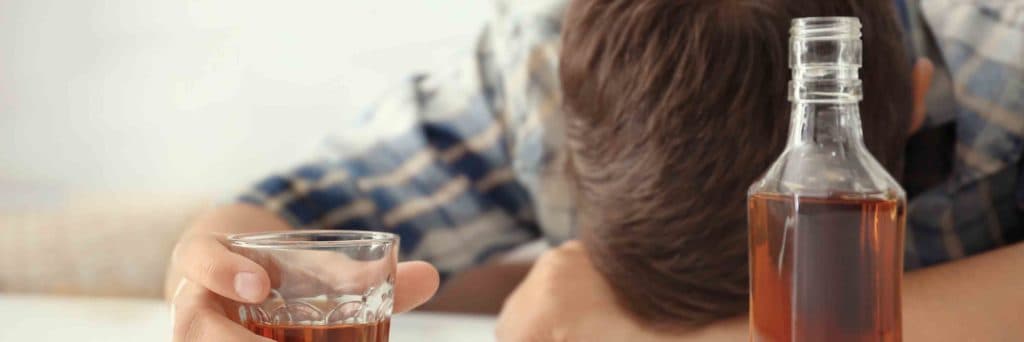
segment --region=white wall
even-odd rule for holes
[[[388,87],[396,85],[410,72],[436,69],[456,55],[465,55],[492,9],[489,0],[276,0],[0,0],[0,194],[15,195],[39,188],[80,191],[184,192],[223,195],[295,160],[352,113],[363,109]]]

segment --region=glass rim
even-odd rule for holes
[[[363,247],[377,245],[398,244],[399,236],[392,233],[373,231],[349,230],[290,230],[288,231],[274,231],[234,234],[227,236],[229,244],[236,247],[260,249],[312,249],[346,247]],[[334,240],[317,241],[301,240],[291,240],[297,237],[318,238],[337,238]]]

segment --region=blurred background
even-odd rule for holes
[[[190,219],[210,204],[229,197],[242,187],[307,155],[325,134],[374,102],[387,88],[397,86],[414,73],[443,69],[447,60],[467,53],[492,10],[492,2],[477,0],[273,1],[259,0],[0,0],[0,293],[36,293],[78,295],[159,297],[165,268],[174,240]]]

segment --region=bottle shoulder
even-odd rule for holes
[[[905,192],[899,184],[871,154],[865,149],[835,150],[826,150],[811,148],[802,148],[798,146],[787,148],[764,174],[749,187],[748,196],[760,193],[825,198],[842,197],[899,199],[905,201]]]

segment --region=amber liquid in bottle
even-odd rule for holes
[[[900,291],[905,207],[900,199],[797,198],[782,195],[754,194],[749,201],[749,215],[751,247],[752,341],[901,341]]]
[[[375,323],[363,324],[349,324],[322,326],[278,325],[247,322],[244,326],[258,335],[272,339],[278,342],[389,342],[390,319]]]
[[[748,212],[750,271],[750,341],[766,342],[901,342],[901,285],[906,202],[905,193],[899,184],[873,156],[864,144],[858,104],[863,94],[859,71],[861,64],[861,25],[856,17],[812,17],[794,19],[790,32],[790,67],[792,71],[789,94],[792,105],[788,142],[781,154],[766,172],[748,191]]]

